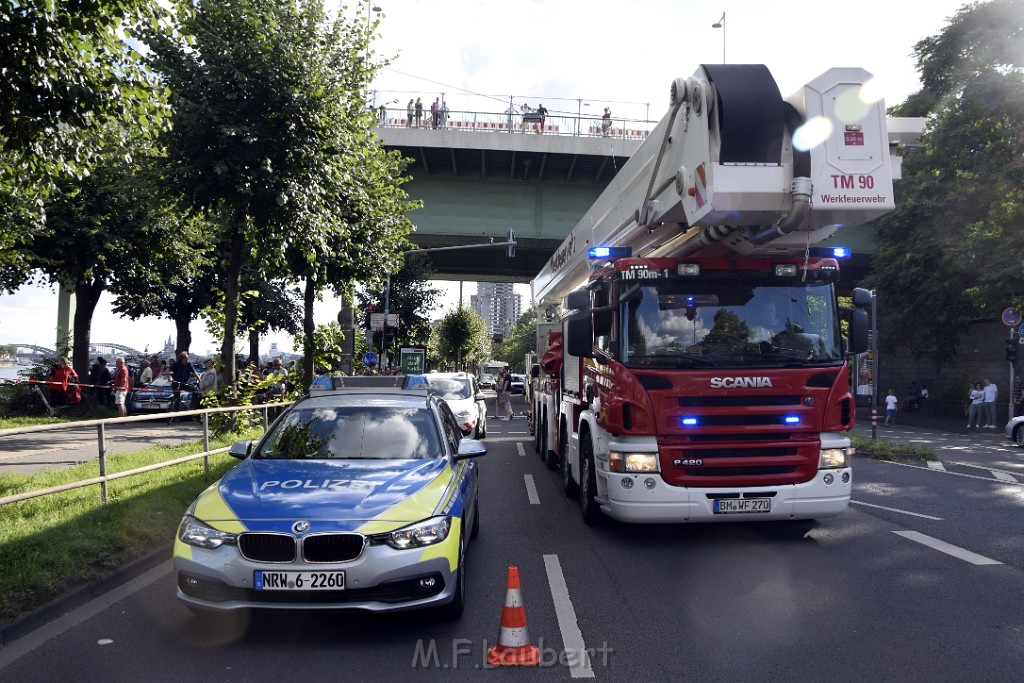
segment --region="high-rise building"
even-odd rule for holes
[[[507,336],[511,327],[518,319],[522,313],[522,296],[515,292],[513,283],[478,282],[477,294],[470,296],[470,306],[484,321],[489,333]]]

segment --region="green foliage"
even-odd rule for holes
[[[920,139],[921,149],[905,150],[901,182],[896,185],[897,210],[876,224],[877,249],[873,273],[865,284],[876,289],[879,295],[880,347],[908,349],[915,357],[930,356],[937,368],[957,356],[958,338],[972,319],[992,319],[1006,306],[1024,304],[1024,243],[1020,239],[1024,226],[1024,54],[1020,50],[1020,36],[1024,28],[1024,3],[1019,0],[994,0],[962,8],[939,35],[920,41],[915,48],[924,87],[892,112],[900,116],[928,116],[928,133]]]
[[[431,333],[431,321],[429,315],[436,305],[441,290],[429,285],[428,281],[432,273],[427,260],[423,255],[409,254],[406,258],[400,270],[390,277],[390,296],[388,300],[388,311],[399,316],[400,326],[391,332],[390,354],[397,362],[397,348],[426,345]],[[368,307],[372,304],[378,313],[384,313],[386,280],[377,287],[375,281],[357,294],[356,324],[369,328]],[[383,333],[376,333],[375,340],[380,340]]]
[[[536,309],[532,308],[521,315],[502,342],[495,347],[493,358],[505,361],[518,371],[529,372],[529,368],[522,368],[526,352],[537,352],[536,334],[537,314]]]
[[[483,319],[472,310],[463,306],[459,307],[445,315],[433,330],[430,349],[433,353],[434,366],[440,369],[460,371],[474,368],[490,356],[490,337]]]
[[[335,321],[325,325],[318,325],[314,332],[314,366],[317,372],[322,368],[334,369],[339,368],[343,354],[343,344],[345,333]],[[301,341],[296,337],[295,344],[295,351],[302,350]]]
[[[879,439],[872,439],[851,434],[851,441],[856,450],[856,454],[861,456],[879,460],[899,462],[919,462],[933,460],[937,460],[935,453],[927,447],[911,444],[905,444],[895,443]]]

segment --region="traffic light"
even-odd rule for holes
[[[1006,341],[1005,359],[1012,364],[1016,364],[1017,360],[1019,344],[1016,336],[1011,336],[1011,338]]]

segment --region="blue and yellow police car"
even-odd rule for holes
[[[479,530],[478,469],[474,458],[487,452],[482,442],[463,438],[459,424],[445,401],[433,395],[420,376],[396,377],[336,377],[311,389],[311,394],[289,407],[256,444],[248,441],[235,442],[230,453],[244,460],[201,494],[187,510],[177,532],[173,561],[179,599],[194,612],[222,612],[253,608],[278,609],[359,609],[379,612],[431,608],[448,618],[460,617],[465,603],[465,556],[467,543]]]

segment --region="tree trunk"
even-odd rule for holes
[[[174,319],[176,330],[176,347],[175,358],[177,359],[183,351],[189,352],[192,339],[190,329],[191,315],[188,313],[179,313]]]
[[[307,390],[315,376],[314,371],[315,344],[314,339],[315,326],[313,316],[313,308],[316,296],[316,287],[313,275],[306,278],[304,294],[303,336],[304,341],[303,370],[303,393]]]
[[[83,382],[88,375],[90,354],[91,321],[100,296],[104,289],[104,282],[94,280],[92,281],[79,281],[75,283],[75,305],[72,353],[72,366]],[[114,344],[121,340],[112,340]]]
[[[241,275],[244,256],[242,231],[245,218],[243,214],[235,217],[234,222],[230,228],[228,262],[224,278],[225,311],[224,336],[222,341],[221,358],[223,365],[223,381],[227,384],[233,384],[237,375],[236,369],[234,343],[237,334],[238,316],[238,304],[241,285]]]
[[[260,333],[256,328],[249,331],[249,361],[257,364],[258,366],[260,355],[259,349]]]

